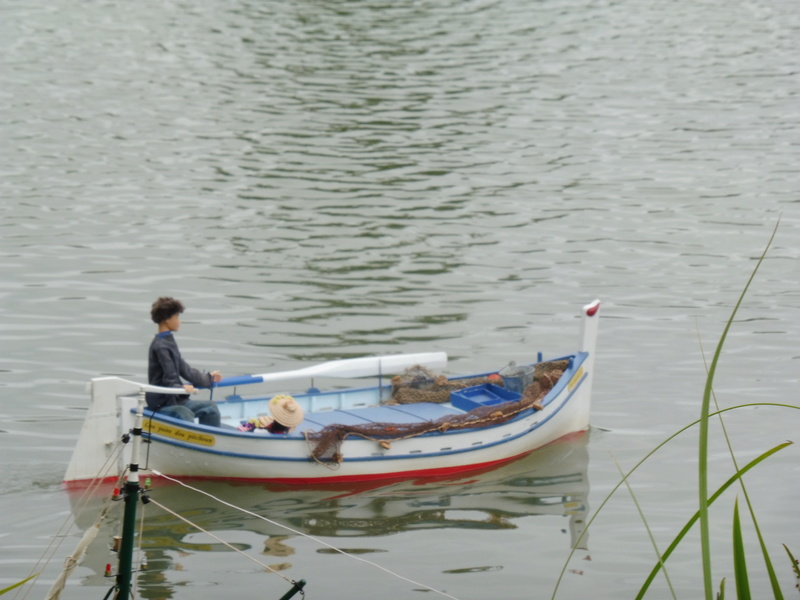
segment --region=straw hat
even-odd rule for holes
[[[294,427],[300,424],[304,418],[303,410],[293,397],[286,395],[276,395],[270,401],[269,406],[269,410],[275,421],[287,427]]]

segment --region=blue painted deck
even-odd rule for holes
[[[464,412],[448,405],[428,403],[418,403],[406,405],[375,406],[361,409],[347,410],[335,410],[310,413],[306,414],[304,422],[296,428],[293,433],[298,434],[308,430],[314,430],[318,431],[328,425],[334,424],[345,425],[363,425],[373,423],[416,423],[429,422],[447,415],[461,414]]]

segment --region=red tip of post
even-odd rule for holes
[[[110,563],[107,563],[105,570],[105,575],[106,577],[110,577],[112,573],[112,567]]]
[[[585,307],[585,311],[587,316],[592,317],[597,313],[600,307],[600,301],[596,300],[590,304]]]

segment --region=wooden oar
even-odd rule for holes
[[[443,352],[422,353],[365,357],[336,360],[296,370],[252,375],[247,375],[224,378],[216,383],[214,387],[230,386],[319,376],[343,378],[355,378],[399,373],[412,366],[420,365],[439,370],[447,365],[447,354]]]

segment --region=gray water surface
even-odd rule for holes
[[[662,440],[699,417],[707,361],[777,221],[778,233],[729,333],[717,372],[715,392],[722,407],[753,402],[798,403],[800,316],[800,73],[800,10],[790,1],[665,3],[564,1],[354,2],[7,2],[0,11],[0,343],[0,481],[0,588],[29,575],[52,542],[64,542],[27,596],[42,597],[82,532],[58,533],[74,502],[59,486],[88,403],[85,382],[101,374],[145,379],[150,303],[159,295],[175,295],[188,306],[178,341],[191,364],[232,375],[290,369],[336,358],[395,352],[447,351],[452,375],[489,370],[536,354],[560,355],[576,348],[580,306],[599,296],[603,302],[591,435],[582,442],[529,463],[512,511],[505,493],[465,482],[442,487],[379,490],[354,496],[351,506],[333,506],[331,497],[276,497],[299,507],[292,517],[249,490],[247,503],[341,547],[459,599],[549,597],[570,550],[572,509],[592,515],[621,476]],[[192,507],[211,531],[308,584],[309,598],[412,598],[424,589],[297,536],[283,549],[281,534],[215,509],[212,502]],[[284,594],[284,582],[209,538],[161,515],[143,598],[213,598],[234,588],[246,597]],[[573,556],[558,592],[561,599],[634,597],[656,557],[631,497],[623,488],[592,525],[587,549]],[[691,429],[636,472],[630,483],[662,551],[697,507],[697,434]],[[799,452],[792,445],[748,475],[748,490],[786,595],[795,585],[781,543],[800,553]],[[796,410],[761,406],[727,413],[726,426],[740,464],[798,433]],[[670,582],[680,598],[698,598],[702,580],[695,535],[668,562]],[[732,581],[729,544],[734,489],[713,508],[715,579]],[[102,597],[111,583],[101,576],[109,554],[101,547],[73,575],[63,598]],[[712,491],[729,477],[733,468],[718,425],[713,427],[710,454]],[[543,490],[533,479],[542,474],[578,477],[591,488]],[[768,589],[749,528],[754,597]],[[375,508],[396,494],[405,499],[391,515]],[[668,582],[660,577],[651,597],[668,597]],[[491,483],[518,476],[502,472]]]

